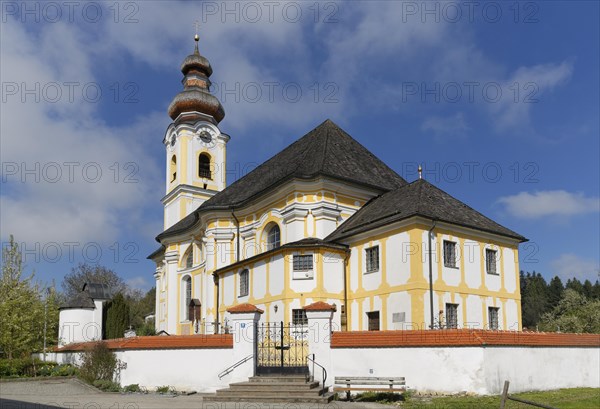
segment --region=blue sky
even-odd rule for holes
[[[181,87],[180,63],[193,49],[194,22],[199,21],[200,51],[212,62],[214,90],[227,112],[220,129],[233,136],[228,146],[228,183],[267,159],[329,117],[409,181],[417,179],[416,166],[422,162],[426,179],[488,216],[531,239],[521,247],[521,269],[540,272],[546,277],[598,279],[600,254],[599,2],[522,2],[226,2],[127,1],[78,3],[2,2],[1,51],[1,239],[4,244],[11,233],[24,248],[26,265],[43,281],[59,281],[78,262],[97,262],[112,268],[132,285],[146,290],[153,284],[153,264],[144,258],[158,246],[154,238],[161,230],[165,158],[162,137],[170,121],[165,109]]]

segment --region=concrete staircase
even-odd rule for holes
[[[261,402],[268,403],[272,402],[291,403],[329,403],[333,398],[333,393],[323,390],[319,382],[307,381],[305,376],[295,375],[271,375],[267,376],[256,376],[249,378],[248,382],[233,383],[226,389],[217,390],[216,394],[212,396],[207,396],[202,399],[206,402]]]

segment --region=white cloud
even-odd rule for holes
[[[557,87],[566,83],[571,78],[574,68],[572,62],[564,61],[559,64],[545,64],[528,67],[519,67],[510,78],[501,84],[502,96],[497,102],[488,104],[493,115],[494,122],[497,129],[501,130],[526,127],[530,127],[530,110],[541,101],[542,96],[552,91]]]
[[[151,286],[147,279],[143,276],[136,276],[126,280],[126,284],[132,289],[138,289],[144,291],[148,291],[151,287]]]
[[[506,206],[506,210],[512,215],[519,218],[528,219],[535,219],[554,216],[567,217],[582,214],[600,212],[600,198],[587,197],[582,193],[573,193],[562,190],[554,190],[552,191],[537,191],[533,193],[525,192],[521,192],[515,195],[502,197],[497,201]]]
[[[428,131],[433,132],[436,140],[450,139],[455,140],[456,138],[463,139],[467,136],[467,133],[470,129],[465,120],[463,113],[460,112],[452,116],[446,117],[435,116],[429,117],[422,123],[421,128],[422,131]]]
[[[568,279],[576,278],[581,281],[588,279],[593,283],[596,280],[600,279],[600,264],[598,260],[586,259],[572,253],[565,253],[550,262],[552,273],[559,276],[564,282]]]
[[[85,35],[77,25],[61,23],[45,25],[37,34],[26,30],[25,25],[11,20],[2,26],[2,73],[3,87],[10,83],[17,84],[18,90],[16,95],[3,94],[1,133],[2,137],[2,149],[0,154],[3,170],[1,205],[2,239],[13,233],[19,242],[40,243],[107,243],[115,240],[126,231],[135,231],[143,220],[131,215],[141,213],[152,200],[159,200],[161,192],[156,192],[155,186],[163,186],[160,182],[162,168],[150,155],[148,149],[148,134],[157,134],[156,141],[160,141],[160,130],[165,129],[167,120],[153,112],[131,120],[129,125],[114,128],[98,118],[99,104],[84,101],[81,84],[98,84],[90,68],[95,63]],[[71,98],[69,88],[63,84],[75,82],[80,84]],[[125,183],[125,176],[134,172],[134,183]],[[23,89],[35,89],[35,94],[25,95]]]

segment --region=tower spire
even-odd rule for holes
[[[181,66],[181,70],[184,76],[183,83],[185,89],[175,96],[169,107],[168,112],[170,116],[173,120],[183,121],[196,121],[198,116],[210,116],[216,125],[226,116],[224,110],[220,102],[215,96],[210,93],[210,89],[211,83],[209,78],[212,74],[212,68],[208,60],[199,53],[198,45],[199,41],[198,28],[199,23],[197,20],[195,24],[196,32],[194,36],[195,43],[194,52],[186,57]],[[179,116],[184,113],[182,117]]]

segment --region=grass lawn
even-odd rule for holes
[[[555,407],[559,409],[600,409],[600,388],[575,388],[573,389],[563,389],[551,391],[519,393],[514,396],[531,401],[544,404]],[[498,409],[500,402],[500,396],[472,397],[462,396],[460,397],[435,397],[424,399],[417,397],[411,397],[408,401],[392,403],[402,408],[413,409]],[[536,407],[512,401],[508,401],[506,405],[506,409],[532,409]]]

